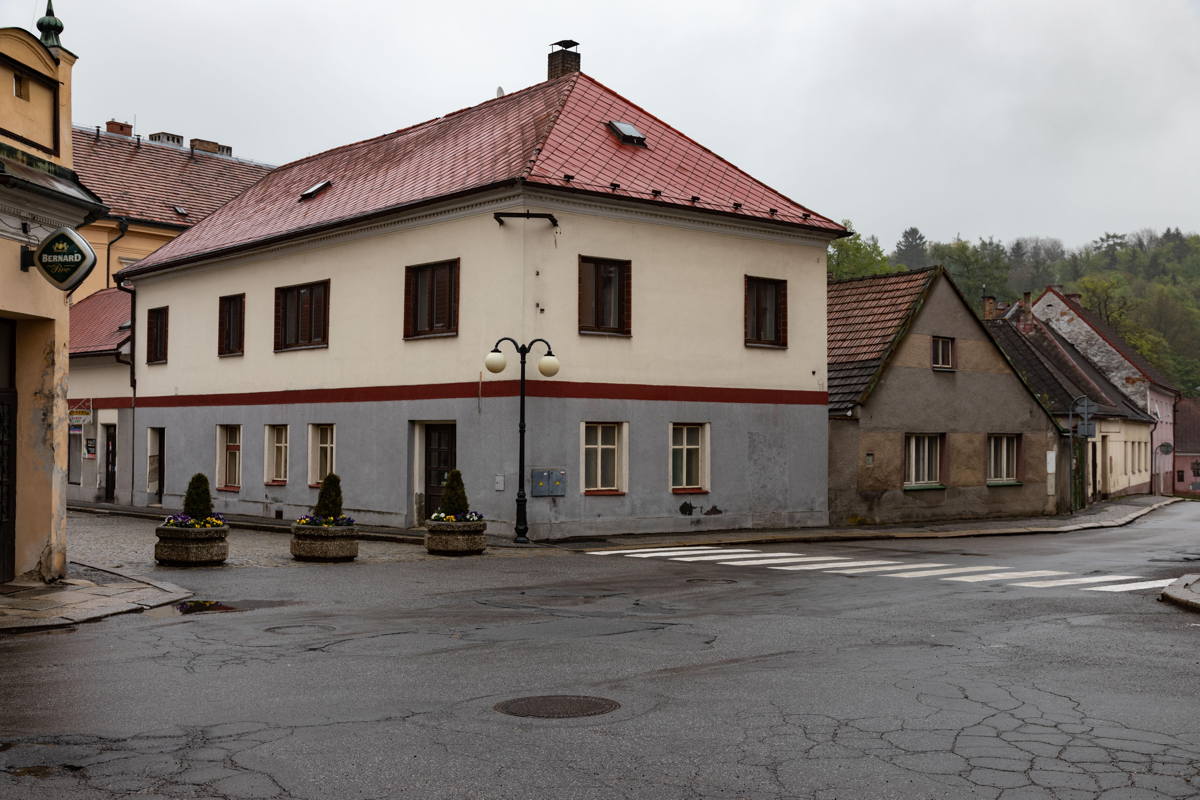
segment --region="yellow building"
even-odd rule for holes
[[[66,484],[68,305],[67,295],[34,264],[34,249],[61,228],[74,228],[95,220],[107,209],[80,181],[72,169],[71,104],[71,73],[76,56],[62,46],[58,38],[63,26],[48,5],[46,16],[36,23],[42,38],[16,28],[0,28],[0,582],[30,571],[45,581],[64,575],[66,564],[65,490]]]

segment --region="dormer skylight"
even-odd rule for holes
[[[172,208],[175,213],[180,216],[188,216],[188,210],[183,206],[177,205],[173,205]]]
[[[300,201],[310,200],[331,186],[331,181],[327,180],[323,180],[312,186],[301,193],[299,197]]]
[[[608,125],[622,143],[646,147],[646,137],[636,126],[631,123],[620,121],[609,121]]]

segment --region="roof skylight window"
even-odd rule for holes
[[[312,199],[331,186],[331,181],[327,180],[323,180],[305,190],[300,194],[299,199],[301,201]]]
[[[608,124],[621,142],[625,144],[629,144],[644,147],[646,146],[646,137],[636,126],[631,123],[620,121],[609,121]]]
[[[175,213],[181,216],[188,216],[188,210],[183,206],[177,205],[173,205],[172,208]]]

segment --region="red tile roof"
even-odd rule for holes
[[[439,118],[283,165],[206,220],[122,273],[129,277],[168,265],[324,228],[436,199],[510,182],[522,182],[670,206],[679,206],[797,225],[833,236],[844,234],[845,228],[776,192],[583,73],[573,73]],[[608,121],[631,122],[646,135],[647,147],[622,144],[608,127]],[[324,180],[332,186],[308,200],[300,201],[301,193]]]
[[[187,227],[195,224],[235,197],[270,171],[271,167],[249,161],[157,143],[144,140],[139,144],[134,138],[78,127],[73,130],[74,167],[84,184],[101,197],[110,208],[109,216],[121,216],[156,223]],[[175,213],[172,206],[180,206],[188,211],[186,216]]]
[[[937,267],[924,270],[836,281],[828,283],[827,315],[828,325],[828,376],[829,408],[830,412],[843,411],[861,402],[900,336],[906,330],[928,289],[942,271]]]
[[[129,294],[116,288],[109,288],[91,294],[71,307],[70,314],[69,346],[71,355],[92,355],[116,351],[130,336],[130,330],[121,326],[130,322],[131,306]]]

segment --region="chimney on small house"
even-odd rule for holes
[[[214,141],[192,138],[190,141],[190,146],[193,151],[199,151],[224,155],[229,156],[233,155],[231,146],[220,144]]]
[[[106,122],[106,131],[111,134],[115,134],[130,137],[133,135],[133,127],[130,123],[122,122],[113,119]]]
[[[1031,291],[1024,292],[1020,310],[1018,317],[1018,328],[1024,333],[1029,334],[1034,328],[1031,298]]]
[[[580,71],[581,57],[579,51],[572,49],[578,47],[579,42],[568,39],[564,39],[549,45],[553,48],[558,48],[551,51],[548,57],[548,79],[552,80],[568,74]]]
[[[996,298],[993,296],[983,296],[983,320],[987,321],[992,320],[997,318]]]
[[[150,134],[149,139],[154,142],[164,144],[168,144],[180,147],[184,144],[182,135],[170,133],[164,131]]]

